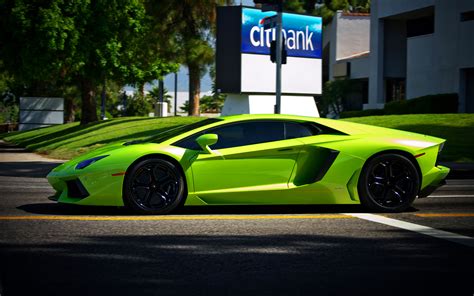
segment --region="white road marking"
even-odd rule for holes
[[[411,231],[434,237],[450,241],[456,243],[471,247],[474,247],[474,238],[453,233],[441,230],[436,229],[429,227],[407,222],[394,219],[378,215],[361,213],[346,213],[346,215],[359,218],[365,220],[378,223]]]
[[[449,195],[438,195],[434,194],[429,196],[430,197],[439,197],[443,198],[460,197],[470,197],[470,198],[474,197],[474,195],[457,194]]]

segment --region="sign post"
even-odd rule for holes
[[[275,11],[278,13],[274,16],[265,18],[264,21],[264,29],[268,29],[276,27],[276,88],[275,93],[276,95],[275,114],[281,114],[281,77],[282,55],[282,22],[283,0],[256,0],[255,3],[262,4],[262,12],[271,11]]]
[[[275,114],[281,114],[281,77],[282,55],[282,11],[281,4],[277,13],[276,37],[276,97]]]
[[[280,0],[254,0],[266,5],[253,8],[240,6],[218,7],[217,13],[216,62],[216,87],[227,95],[222,114],[227,115],[248,113],[253,114],[264,114],[273,113],[318,116],[317,106],[313,97],[321,94],[322,62],[321,58],[322,54],[322,21],[320,17],[290,13],[283,13],[276,4],[284,2]]]

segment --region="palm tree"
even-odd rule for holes
[[[230,4],[234,1],[226,0],[167,0],[157,1],[149,0],[147,4],[149,11],[157,20],[161,28],[166,28],[159,34],[167,34],[169,45],[168,49],[178,57],[177,60],[188,68],[189,74],[189,115],[199,116],[200,78],[205,74],[207,66],[214,62],[214,51],[212,45],[214,38],[216,19],[216,5]]]

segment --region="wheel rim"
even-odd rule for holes
[[[132,177],[131,184],[131,194],[133,199],[137,205],[146,210],[156,210],[163,209],[174,203],[179,195],[180,181],[180,175],[168,166],[160,162],[151,162],[139,168]]]
[[[369,174],[368,183],[368,191],[374,201],[379,205],[386,208],[396,208],[411,202],[416,190],[417,183],[415,174],[416,174],[408,164],[402,161],[382,161],[373,166]]]

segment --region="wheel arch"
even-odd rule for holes
[[[142,156],[138,158],[129,165],[126,171],[125,177],[126,176],[128,176],[131,169],[131,168],[139,162],[147,159],[156,158],[166,160],[172,163],[178,167],[182,176],[184,180],[184,194],[185,196],[180,206],[184,204],[187,198],[188,192],[188,188],[186,176],[182,167],[178,160],[168,155],[159,153],[153,153],[151,154],[147,154]],[[124,190],[125,182],[124,183],[122,187],[122,190]]]
[[[362,167],[361,172],[365,169],[366,165],[374,158],[381,155],[386,154],[398,154],[403,156],[410,160],[415,167],[419,178],[420,179],[419,186],[420,186],[419,190],[420,190],[423,176],[421,172],[421,169],[415,157],[410,153],[406,151],[398,149],[389,149],[387,150],[383,150],[376,153],[372,155],[368,158],[365,161],[363,166]]]

